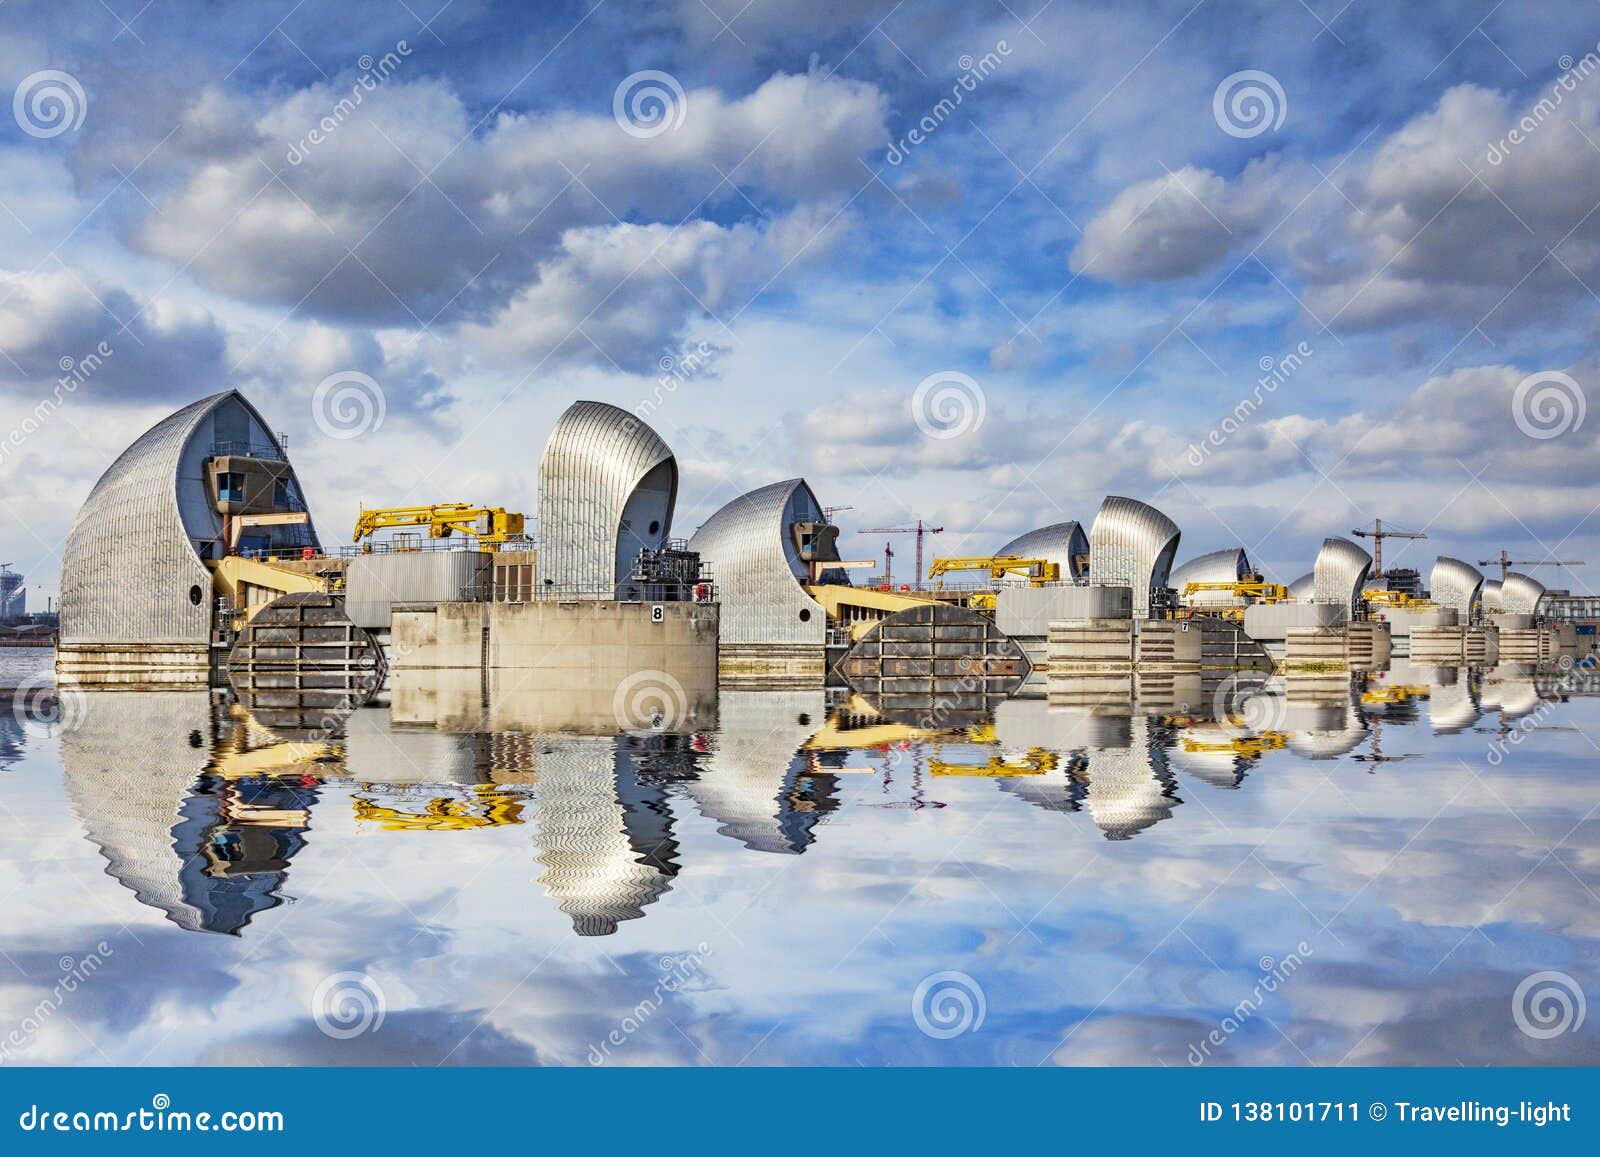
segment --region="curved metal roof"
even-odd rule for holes
[[[60,642],[64,645],[126,642],[201,645],[209,643],[211,619],[211,575],[201,559],[201,549],[220,554],[222,527],[205,475],[205,460],[236,442],[286,458],[271,429],[243,396],[232,390],[206,397],[176,411],[136,439],[101,476],[79,511],[62,550]],[[304,509],[303,492],[291,468],[291,509]],[[302,530],[306,545],[319,545],[309,520]]]
[[[193,747],[191,736],[210,733],[211,703],[206,691],[124,692],[81,690],[81,717],[61,734],[62,781],[69,803],[107,863],[105,871],[147,905],[187,931],[235,934],[258,912],[279,905],[290,859],[304,843],[304,827],[283,826],[241,831],[237,849],[244,858],[220,866],[209,853],[212,832],[230,822],[218,811],[224,799],[206,784],[205,769],[213,754],[208,746]],[[130,762],[129,751],[139,751],[141,759]],[[315,795],[297,787],[307,802]]]
[[[803,479],[795,478],[757,489],[732,500],[711,516],[690,539],[689,548],[699,553],[715,582],[720,608],[719,640],[725,644],[797,643],[823,644],[826,630],[825,611],[802,587],[809,570],[801,559],[790,528],[797,522],[826,521],[815,495]]]
[[[1171,573],[1168,584],[1179,592],[1180,601],[1188,605],[1213,605],[1237,603],[1242,600],[1230,592],[1212,591],[1198,592],[1188,600],[1182,597],[1183,588],[1189,583],[1237,583],[1255,571],[1243,547],[1233,547],[1210,552],[1193,558],[1178,566]]]
[[[1081,582],[1088,571],[1089,541],[1080,523],[1073,520],[1052,524],[1029,531],[1011,540],[996,551],[995,555],[1043,559],[1059,566],[1063,581]],[[1026,582],[1023,578],[1018,577],[1007,581]]]
[[[826,814],[838,808],[834,776],[808,771],[801,747],[828,720],[824,691],[722,691],[719,697],[717,730],[711,753],[699,764],[699,775],[686,778],[680,787],[705,817],[718,823],[718,833],[736,840],[752,851],[794,855],[802,854],[814,841]]]
[[[1486,580],[1482,586],[1480,594],[1480,603],[1484,612],[1497,612],[1501,611],[1502,583],[1498,580]]]
[[[534,813],[534,848],[544,871],[538,878],[560,910],[572,920],[575,933],[583,937],[616,933],[620,922],[643,917],[645,909],[668,890],[678,869],[671,817],[661,786],[642,783],[620,757],[612,738],[563,735],[539,752],[537,806]]]
[[[1132,588],[1133,615],[1140,618],[1149,616],[1151,590],[1167,586],[1180,535],[1178,526],[1162,512],[1145,503],[1125,497],[1108,496],[1102,503],[1090,531],[1090,581],[1096,585],[1127,586]]]
[[[1372,564],[1372,558],[1363,548],[1346,538],[1330,537],[1325,539],[1315,561],[1313,572],[1313,602],[1343,605],[1352,614],[1359,607],[1364,586]]]
[[[1086,785],[1085,802],[1088,812],[1107,840],[1118,841],[1129,839],[1171,815],[1173,809],[1183,802],[1178,796],[1176,780],[1169,767],[1167,752],[1161,745],[1161,740],[1153,733],[1149,718],[1141,714],[1131,719],[1129,746],[1089,749],[1080,777]]]
[[[1539,603],[1547,588],[1531,576],[1518,572],[1508,572],[1501,586],[1499,608],[1502,613],[1531,615],[1536,613]]]
[[[563,413],[549,437],[539,467],[538,571],[541,587],[570,592],[595,593],[613,589],[629,575],[640,548],[659,547],[669,538],[678,485],[678,467],[669,446],[646,423],[627,411],[605,403],[578,400]]]
[[[1286,597],[1290,600],[1298,602],[1310,602],[1314,594],[1314,572],[1307,572],[1289,583],[1286,588]]]
[[[1446,556],[1438,556],[1430,576],[1430,597],[1437,604],[1455,610],[1460,614],[1462,623],[1466,624],[1480,604],[1484,582],[1483,572],[1465,561]]]

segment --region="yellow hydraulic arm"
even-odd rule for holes
[[[1396,608],[1422,608],[1432,605],[1429,600],[1415,598],[1403,592],[1385,589],[1371,588],[1363,591],[1363,598],[1369,602],[1377,605]]]
[[[985,570],[995,581],[1012,574],[1027,579],[1036,586],[1059,581],[1059,564],[1040,559],[1034,559],[1015,556],[976,557],[935,558],[929,568],[929,578],[938,578],[950,571]]]
[[[1202,592],[1223,592],[1265,603],[1284,601],[1287,597],[1287,588],[1280,584],[1255,581],[1245,582],[1192,582],[1185,584],[1181,595],[1186,598]]]
[[[476,507],[461,502],[433,505],[362,510],[355,525],[352,541],[358,543],[380,529],[391,527],[426,527],[431,538],[447,538],[456,533],[475,535],[481,547],[490,550],[501,548],[509,539],[523,535],[525,515],[500,508]]]

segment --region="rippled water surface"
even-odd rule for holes
[[[715,727],[695,734],[571,735],[366,707],[331,735],[276,732],[213,693],[84,694],[54,727],[0,715],[0,1038],[6,1063],[231,1064],[1535,1064],[1600,1062],[1599,1017],[1540,1032],[1548,1009],[1516,991],[1533,974],[1556,973],[1600,993],[1600,831],[1595,697],[1558,672],[1413,670],[1397,669],[1330,691],[1275,687],[1247,720],[1208,719],[1195,705],[1017,700],[945,731],[920,731],[820,692],[722,692]]]

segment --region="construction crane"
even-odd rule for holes
[[[951,571],[974,570],[987,570],[992,580],[997,581],[1010,575],[1027,578],[1034,587],[1059,581],[1060,569],[1058,564],[1041,559],[1012,556],[989,556],[982,557],[935,558],[930,565],[928,577],[934,579]]]
[[[361,510],[351,540],[358,543],[378,530],[389,527],[427,527],[431,538],[447,538],[456,533],[476,536],[482,550],[496,550],[524,532],[524,515],[501,508],[476,507],[462,502],[435,505]]]
[[[914,526],[875,528],[864,529],[859,533],[874,534],[914,534],[916,538],[916,573],[913,589],[922,591],[924,536],[943,532],[945,528],[928,526],[919,518]]]
[[[826,516],[831,522],[831,515],[837,512],[851,510],[855,508],[851,505],[836,505],[822,507],[825,518]]]
[[[1522,561],[1510,559],[1507,551],[1502,548],[1497,559],[1478,560],[1478,566],[1498,565],[1500,569],[1500,582],[1504,582],[1511,567],[1550,566],[1578,566],[1585,565],[1584,561],[1546,559],[1542,560]]]
[[[1354,529],[1351,533],[1359,537],[1372,539],[1374,543],[1374,566],[1371,578],[1383,578],[1382,547],[1383,540],[1387,538],[1410,539],[1425,539],[1429,537],[1423,532],[1414,532],[1399,530],[1385,529],[1381,519],[1375,517],[1373,527],[1369,529],[1361,528]]]

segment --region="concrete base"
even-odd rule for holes
[[[1486,665],[1497,661],[1499,650],[1499,632],[1493,628],[1446,625],[1442,626],[1419,626],[1413,629],[1407,656],[1419,665]]]
[[[1337,672],[1378,668],[1388,663],[1392,654],[1387,623],[1372,621],[1356,621],[1333,627],[1289,627],[1285,642],[1284,663],[1290,671]]]
[[[534,726],[595,731],[678,730],[695,727],[707,701],[714,703],[718,664],[718,605],[677,601],[657,604],[588,600],[571,602],[395,604],[391,621],[392,686],[399,690],[422,685],[406,674],[418,671],[460,671],[487,688],[489,703]]]
[[[1013,636],[1044,638],[1048,633],[1050,623],[1071,620],[1129,620],[1132,614],[1132,590],[1124,586],[1084,586],[1058,585],[1037,587],[1003,583],[996,594],[996,625],[1007,634]]]
[[[722,644],[718,659],[719,678],[723,685],[748,689],[771,688],[818,688],[825,685],[828,671],[827,655],[825,646],[803,644]]]
[[[1290,629],[1339,627],[1348,620],[1348,611],[1338,604],[1296,603],[1255,604],[1246,608],[1244,619],[1244,632],[1251,639],[1266,643],[1286,643]]]
[[[206,644],[125,644],[63,644],[57,648],[55,669],[58,681],[71,681],[81,686],[106,689],[204,689],[211,683],[211,655]]]
[[[1114,618],[1058,621],[1050,624],[1045,646],[1046,669],[1051,676],[1082,674],[1088,672],[1195,672],[1205,668],[1232,669],[1271,669],[1271,657],[1261,645],[1247,638],[1237,624],[1222,620],[1199,617],[1181,619],[1135,620]]]

